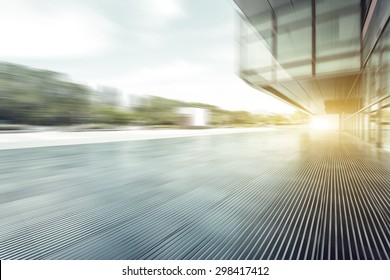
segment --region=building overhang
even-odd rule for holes
[[[336,113],[349,112],[361,106],[361,102],[352,98],[351,95],[356,89],[361,72],[361,53],[360,0],[342,1],[332,6],[328,5],[329,1],[285,0],[270,0],[266,1],[246,0],[234,0],[242,19],[240,39],[240,77],[255,88],[272,95],[303,111],[313,114]]]

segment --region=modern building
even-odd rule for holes
[[[209,112],[207,109],[194,107],[181,107],[177,108],[177,114],[179,119],[179,123],[181,127],[186,127],[184,128],[193,127],[207,127],[209,124]]]
[[[240,46],[240,63],[239,71],[241,78],[253,87],[276,97],[311,115],[337,114],[339,119],[339,129],[349,132],[379,147],[390,144],[386,125],[390,124],[390,29],[389,25],[390,1],[384,0],[234,0],[241,18],[239,42]]]

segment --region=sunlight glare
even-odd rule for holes
[[[338,129],[338,118],[337,116],[329,115],[320,115],[316,116],[313,116],[310,124],[310,128],[313,130],[327,130]]]

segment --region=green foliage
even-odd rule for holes
[[[177,123],[176,109],[181,106],[183,106],[184,102],[162,98],[163,97],[157,97],[153,96],[144,100],[144,103],[139,106],[135,111],[137,117],[136,119],[140,122],[150,125],[173,125]]]
[[[95,123],[116,124],[124,125],[128,124],[135,119],[135,116],[130,112],[116,109],[116,108],[109,106],[96,106],[92,108],[91,113],[91,121]]]
[[[105,105],[97,104],[92,102],[93,92],[83,85],[70,82],[65,75],[51,71],[35,69],[9,63],[0,63],[0,123],[15,124],[54,125],[90,123],[112,125],[125,125],[129,124],[148,125],[162,127],[174,126],[179,124],[181,118],[177,114],[178,107],[197,107],[209,110],[209,123],[213,126],[257,126],[267,124],[289,124],[291,120],[282,115],[257,115],[244,111],[229,111],[207,104],[190,102],[190,103],[153,96],[146,99],[132,112]],[[292,123],[302,123],[308,119],[307,115],[298,111],[291,118]]]
[[[276,115],[272,115],[270,118],[271,123],[278,125],[285,124],[289,124],[290,122],[290,120],[286,118],[286,117],[280,114],[274,114]]]
[[[309,123],[310,121],[310,115],[307,114],[302,112],[303,111],[296,111],[291,117],[291,121],[294,123]]]
[[[235,112],[231,112],[231,117],[230,122],[236,124],[252,124],[255,122],[253,117],[249,112],[243,111],[233,111]]]
[[[0,63],[0,120],[5,120],[12,123],[20,123],[40,125],[48,125],[61,123],[72,124],[85,122],[88,116],[89,104],[89,91],[85,86],[67,81],[64,75],[49,71],[34,69],[8,63]]]

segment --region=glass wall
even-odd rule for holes
[[[288,4],[274,9],[276,17],[275,19],[276,37],[276,56],[278,61],[281,66],[290,76],[295,78],[297,77],[312,76],[312,7],[311,2],[305,1],[295,1],[293,5]]]
[[[362,103],[362,109],[353,115],[345,116],[344,128],[353,134],[379,147],[382,147],[390,151],[390,89],[389,85],[390,81],[390,29],[387,25],[371,53],[363,69],[364,69],[359,79],[358,84],[352,95],[354,99],[361,95]]]
[[[360,12],[360,0],[327,0],[325,1],[316,1],[316,74],[325,74],[329,73],[334,74],[338,72],[357,71],[360,69]]]
[[[258,87],[264,88],[269,85],[279,94],[307,107],[314,99],[325,104],[338,104],[336,109],[337,113],[341,112],[340,121],[341,128],[366,141],[381,147],[390,147],[390,69],[390,29],[386,26],[390,12],[390,1],[352,0],[318,0],[314,1],[302,0],[293,1],[248,1],[259,7],[258,14],[247,7],[248,16],[243,18],[240,37],[241,49],[241,77]],[[313,110],[321,112],[321,106],[316,106]],[[272,2],[272,9],[268,4]]]
[[[316,75],[324,75],[359,71],[361,66],[360,40],[361,28],[361,11],[360,0],[317,0],[314,8],[311,1],[303,0],[297,0],[291,3],[287,2],[279,6],[275,6],[271,9],[264,10],[260,13],[244,19],[241,24],[241,68],[253,76],[248,79],[256,79],[256,75],[260,76],[264,81],[279,82],[288,79],[301,79],[311,78]]]
[[[245,22],[246,21],[240,20],[240,36],[239,40],[240,46],[240,76],[244,79],[251,83],[264,83],[268,81],[272,81],[273,77],[273,69],[275,62],[268,45],[262,37],[258,34],[254,28]]]

